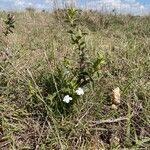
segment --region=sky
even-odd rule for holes
[[[59,8],[60,7],[64,6],[64,2],[66,2],[69,6],[70,2],[71,1],[75,1],[77,7],[84,9],[102,10],[107,12],[111,12],[114,8],[117,12],[121,13],[126,14],[130,13],[131,14],[137,15],[150,14],[150,0],[0,0],[0,10],[23,10],[28,7],[33,7],[40,10],[46,9],[44,10],[51,10],[54,8],[53,1],[59,5]]]

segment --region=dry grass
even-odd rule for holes
[[[62,20],[56,20],[55,15],[45,12],[38,13],[30,12],[22,12],[18,13],[14,12],[16,21],[14,33],[8,36],[8,44],[11,55],[8,60],[8,64],[0,70],[0,149],[20,150],[27,149],[39,150],[64,149],[90,150],[107,149],[150,149],[150,71],[150,16],[139,17],[127,16],[121,16],[106,15],[95,12],[85,12],[80,14],[80,19],[83,29],[89,33],[86,39],[88,46],[88,54],[90,58],[94,57],[96,53],[100,51],[104,53],[106,57],[106,64],[102,70],[102,77],[95,83],[95,89],[85,95],[83,99],[77,104],[75,112],[67,117],[54,117],[51,115],[41,119],[41,112],[34,114],[31,108],[29,112],[27,106],[30,105],[28,97],[28,93],[24,85],[29,78],[26,69],[30,70],[35,79],[44,72],[48,70],[48,65],[45,59],[44,53],[46,52],[53,66],[60,61],[65,56],[75,59],[69,37],[66,32],[67,28]],[[121,103],[116,111],[111,109],[111,101],[110,94],[115,87],[120,87],[121,91]],[[1,32],[0,37],[1,41],[0,50],[4,51],[6,47],[3,43],[5,40]],[[127,119],[113,122],[107,119],[114,119],[127,116]],[[0,17],[6,18],[6,13],[1,12]],[[3,64],[2,55],[0,55],[0,65],[3,66]],[[4,24],[1,24],[0,31],[3,31]],[[57,18],[62,18],[61,13]],[[101,120],[107,120],[108,122],[103,121]],[[103,123],[98,123],[100,121]]]

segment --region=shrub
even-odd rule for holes
[[[73,109],[73,108],[80,98],[84,95],[85,91],[86,90],[84,89],[89,90],[90,85],[94,85],[94,82],[99,76],[100,67],[104,64],[104,59],[103,55],[99,54],[98,53],[95,60],[87,60],[86,55],[86,46],[85,37],[87,34],[80,29],[80,27],[77,16],[78,11],[74,8],[69,8],[66,13],[65,20],[65,22],[69,25],[68,28],[69,28],[68,32],[71,38],[71,42],[72,44],[75,48],[75,53],[77,53],[78,57],[78,59],[77,66],[71,66],[69,58],[65,57],[63,62],[58,64],[55,68],[56,69],[52,69],[51,64],[47,58],[47,61],[50,67],[51,72],[42,74],[42,75],[39,82],[39,78],[38,80],[38,84],[32,77],[32,75],[29,71],[30,76],[32,80],[28,82],[28,86],[29,92],[30,97],[29,98],[35,107],[35,109],[38,109],[37,105],[44,106],[47,115],[47,111],[53,112],[56,114],[62,114],[66,115],[70,113]],[[41,108],[43,111],[43,107]],[[42,101],[41,105],[40,104]]]
[[[8,36],[8,34],[13,33],[13,30],[15,26],[14,27],[15,20],[14,16],[12,14],[8,14],[7,16],[7,20],[4,21],[6,26],[5,31],[3,32],[5,36]]]
[[[6,70],[6,69],[10,63],[11,54],[11,50],[9,48],[8,35],[12,34],[13,33],[13,29],[15,28],[14,22],[15,24],[15,19],[14,15],[10,14],[8,14],[6,20],[4,20],[4,23],[5,25],[2,38],[1,37],[0,42],[4,48],[1,49],[0,47],[0,91],[2,94],[1,90],[2,90],[6,89],[8,80],[8,74]],[[0,95],[1,97],[1,93]]]

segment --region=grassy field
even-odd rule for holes
[[[3,33],[5,30],[5,24],[3,20],[7,18],[7,12],[0,12],[0,105],[0,149],[5,150],[55,150],[59,149],[66,150],[107,150],[135,149],[150,150],[150,16],[130,16],[101,14],[97,12],[81,12],[79,16],[79,20],[82,30],[88,33],[85,39],[87,46],[86,56],[90,60],[96,57],[97,52],[103,53],[105,60],[105,64],[101,69],[101,75],[95,82],[95,86],[85,93],[74,106],[73,110],[68,116],[58,115],[54,113],[46,113],[43,105],[41,104],[42,98],[35,102],[32,96],[36,89],[40,92],[41,79],[53,71],[58,64],[66,57],[70,59],[71,66],[75,67],[77,59],[74,47],[71,43],[69,34],[67,33],[68,27],[64,20],[64,16],[62,12],[49,13],[47,12],[37,12],[28,11],[24,12],[13,12],[15,19],[15,28],[12,33],[6,37]],[[112,108],[111,95],[113,90],[118,87],[121,89],[121,101],[117,108]],[[30,81],[34,82],[34,86],[30,86]]]

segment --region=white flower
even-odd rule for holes
[[[79,87],[76,91],[77,95],[84,95],[84,93],[83,89]]]
[[[72,100],[72,99],[73,98],[68,95],[66,95],[63,100],[63,102],[68,103]]]

